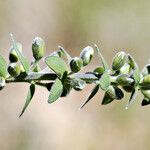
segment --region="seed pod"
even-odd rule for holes
[[[12,46],[10,49],[9,57],[9,61],[12,63],[13,62],[17,62],[18,60],[18,56],[14,48]],[[19,43],[17,43],[18,50],[21,52],[22,52],[22,45]]]
[[[80,71],[83,65],[83,63],[82,59],[78,57],[75,57],[71,59],[70,64],[71,71],[76,73],[76,72]]]
[[[45,50],[45,43],[43,39],[39,37],[37,37],[33,40],[32,44],[32,48],[33,56],[35,59],[35,60],[39,60],[44,56]]]
[[[4,87],[5,85],[5,79],[2,77],[0,77],[0,89],[1,91]]]
[[[149,64],[145,66],[144,67],[142,71],[142,75],[144,76],[148,74],[150,74],[150,64]]]
[[[93,72],[97,74],[103,74],[105,70],[104,69],[101,65],[100,67],[95,68]]]
[[[147,98],[150,99],[150,90],[141,90],[142,94]]]
[[[94,49],[90,46],[88,46],[84,48],[80,54],[80,57],[83,61],[83,66],[84,66],[88,65],[91,61],[92,58],[94,54]]]
[[[127,57],[126,53],[122,51],[120,52],[118,52],[113,59],[112,68],[114,71],[120,70],[121,67],[126,63]]]
[[[19,64],[15,63],[10,63],[7,69],[9,74],[13,77],[17,77],[20,73],[20,68]]]
[[[144,98],[142,101],[141,105],[144,106],[149,105],[150,103],[150,99]]]
[[[116,99],[119,100],[123,98],[124,96],[124,95],[122,91],[122,90],[117,87],[111,86],[109,86],[107,91],[106,92],[110,95],[112,99]]]
[[[130,85],[135,81],[133,79],[129,77],[130,76],[126,74],[122,74],[117,77],[117,82],[119,85],[126,86]]]
[[[145,76],[144,77],[142,83],[143,84],[150,84],[150,74],[149,74]]]

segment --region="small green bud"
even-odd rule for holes
[[[150,90],[141,90],[142,94],[147,98],[150,99]]]
[[[145,75],[142,82],[144,84],[150,84],[150,74],[146,75]]]
[[[82,59],[78,57],[75,57],[71,59],[70,64],[71,71],[76,73],[76,72],[80,71],[83,65],[83,63]]]
[[[126,63],[120,68],[120,74],[128,74],[130,71],[130,65]]]
[[[79,91],[83,90],[86,85],[86,82],[80,79],[76,79],[72,80],[71,84],[74,89],[74,90]]]
[[[126,74],[122,74],[118,76],[117,79],[117,83],[120,85],[125,86],[130,85],[135,81],[133,79],[129,77],[130,76]]]
[[[9,74],[13,77],[17,77],[20,73],[20,65],[16,63],[10,63],[7,69]]]
[[[105,70],[104,70],[103,66],[102,66],[95,68],[93,72],[97,74],[103,74]]]
[[[83,61],[83,66],[84,66],[88,65],[91,61],[92,58],[94,54],[94,49],[90,46],[88,46],[84,48],[80,54],[80,57]]]
[[[4,87],[5,85],[5,79],[2,77],[0,77],[0,89],[1,91]]]
[[[35,59],[35,60],[39,60],[44,56],[45,50],[45,43],[43,39],[39,37],[37,37],[33,40],[32,44],[32,48],[33,56]]]
[[[150,74],[150,64],[149,64],[145,66],[142,71],[142,75],[144,76],[148,74]]]
[[[122,90],[117,87],[112,86],[110,85],[107,90],[106,92],[110,95],[112,99],[116,99],[119,100],[123,98],[124,96],[123,92],[122,91]]]
[[[12,46],[10,49],[9,58],[10,62],[17,62],[18,60],[18,56],[14,48]],[[22,45],[19,43],[17,43],[18,50],[21,52],[22,52]]]
[[[121,51],[122,52],[118,52],[113,59],[112,68],[114,71],[120,70],[121,66],[122,68],[125,63],[126,63],[127,57],[127,56],[125,52]]]

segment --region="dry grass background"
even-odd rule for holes
[[[141,95],[138,96],[137,101],[129,110],[125,110],[124,107],[129,96],[127,93],[126,98],[121,102],[115,102],[107,106],[100,106],[103,93],[98,93],[91,103],[80,112],[78,108],[87,96],[93,85],[87,86],[85,90],[81,92],[73,92],[66,98],[64,98],[51,105],[47,104],[47,100],[48,92],[41,88],[38,88],[31,104],[26,112],[20,120],[18,116],[22,108],[27,91],[29,85],[23,84],[9,84],[4,90],[0,92],[0,150],[77,150],[98,150],[102,149],[107,150],[113,149],[120,150],[150,150],[149,138],[150,120],[148,116],[150,112],[149,106],[144,108],[140,107]],[[32,59],[31,46],[32,39],[36,36],[40,36],[47,42],[47,54],[57,49],[57,45],[62,45],[73,55],[79,55],[80,50],[86,46],[95,42],[101,45],[102,52],[110,64],[112,58],[117,51],[124,50],[134,56],[141,68],[147,63],[150,57],[149,48],[150,50],[150,1],[146,0],[128,0],[124,1],[114,0],[58,0],[46,0],[42,1],[38,0],[6,0],[4,1],[0,0],[0,52],[8,59],[8,50],[10,46],[9,33],[12,32],[18,40],[23,44],[24,52],[30,60]],[[95,59],[87,70],[93,68],[99,63],[96,56]]]

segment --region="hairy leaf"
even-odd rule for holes
[[[45,58],[45,61],[49,68],[53,70],[58,76],[61,80],[65,72],[68,72],[68,67],[66,63],[59,57],[55,56],[49,56]]]
[[[28,92],[25,104],[19,117],[21,117],[25,111],[32,99],[34,95],[35,91],[35,84],[31,84]]]
[[[63,91],[63,86],[61,81],[57,78],[51,88],[48,100],[48,103],[52,103],[58,99],[61,95]]]
[[[5,60],[0,54],[0,76],[6,78],[7,74],[7,65]]]
[[[101,83],[99,83],[102,90],[106,91],[108,88],[110,84],[110,77],[108,73],[104,73],[101,77],[99,81]]]
[[[93,89],[86,101],[82,104],[81,109],[95,96],[99,89],[99,85],[96,85]]]

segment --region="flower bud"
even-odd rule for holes
[[[150,90],[141,90],[142,94],[147,98],[150,99]]]
[[[142,83],[145,84],[150,84],[150,74],[149,74],[145,76],[144,77]]]
[[[17,62],[18,60],[18,56],[14,48],[12,46],[10,49],[9,58],[10,62]],[[22,45],[19,43],[17,43],[18,50],[21,52],[22,52]]]
[[[76,72],[80,71],[83,65],[83,63],[82,59],[78,57],[75,57],[71,59],[70,64],[71,71],[76,73]]]
[[[130,85],[135,81],[133,79],[129,77],[130,76],[126,74],[122,74],[118,76],[117,79],[117,83],[120,85],[125,86]]]
[[[20,73],[20,68],[19,64],[15,63],[10,63],[7,69],[9,74],[13,77],[17,77]]]
[[[102,66],[95,68],[93,72],[97,74],[103,74],[105,70],[104,70],[103,66]]]
[[[109,86],[107,91],[106,91],[111,97],[111,98],[119,100],[123,98],[124,96],[123,91],[122,93],[121,89],[117,88],[119,87]]]
[[[39,37],[37,37],[33,40],[32,44],[32,48],[33,56],[35,59],[35,60],[39,60],[44,56],[45,50],[45,43],[43,39]]]
[[[122,52],[118,52],[113,59],[112,68],[112,69],[116,71],[120,69],[126,62],[127,58],[127,56],[125,52],[121,51]]]
[[[2,77],[0,77],[0,89],[1,91],[4,87],[5,85],[5,79]]]
[[[91,61],[92,58],[94,54],[94,49],[90,46],[88,46],[84,48],[80,54],[80,57],[83,61],[83,66],[84,66],[88,65]]]

